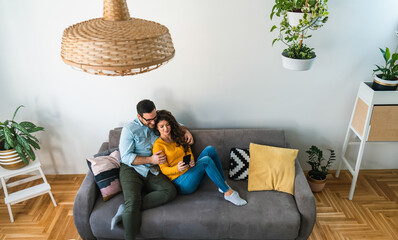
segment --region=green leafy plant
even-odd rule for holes
[[[43,129],[45,128],[37,126],[31,122],[25,121],[18,123],[14,120],[17,113],[20,108],[25,106],[21,105],[15,110],[12,120],[7,120],[3,122],[0,122],[0,150],[4,150],[15,149],[25,164],[28,164],[29,158],[34,161],[37,158],[33,150],[34,149],[40,149],[39,142],[37,138],[31,134],[32,133],[45,130]]]
[[[328,174],[328,169],[333,161],[336,159],[335,151],[331,149],[327,149],[330,151],[330,155],[328,160],[326,162],[326,160],[323,156],[323,151],[317,147],[313,145],[305,152],[309,155],[307,163],[311,166],[312,169],[308,172],[308,175],[312,178],[318,180],[322,180],[326,179],[326,175]],[[325,160],[326,164],[322,165]]]
[[[270,17],[272,21],[273,16],[275,15],[279,17],[284,14],[288,11],[295,12],[309,12],[312,10],[316,10],[320,12],[326,6],[324,5],[320,5],[320,1],[318,0],[275,0],[275,3],[272,9]]]
[[[285,50],[282,54],[287,57],[297,59],[310,59],[315,57],[316,56],[314,52],[313,51],[312,52],[313,48],[310,48],[304,44],[302,45],[296,44],[292,44],[294,45],[289,46],[289,48]]]
[[[273,40],[272,44],[273,46],[275,42],[280,41],[285,44],[288,48],[283,51],[289,53],[285,55],[295,56],[299,59],[309,59],[315,57],[315,53],[313,52],[313,48],[310,48],[302,44],[304,40],[313,36],[308,33],[309,30],[316,30],[328,21],[327,0],[275,0],[275,4],[270,15],[271,21],[274,16],[282,17],[282,21],[280,23],[278,28],[275,24],[270,31],[272,32],[277,29],[280,31],[278,37]],[[297,26],[290,26],[288,19],[288,12],[300,12],[304,13]],[[290,50],[295,52],[290,54]],[[312,49],[309,52],[308,49]]]
[[[392,55],[388,47],[384,50],[380,48],[379,48],[382,54],[385,61],[385,65],[382,67],[378,65],[376,65],[377,69],[373,70],[373,71],[376,75],[382,79],[387,80],[396,80],[398,77],[398,45],[397,48],[393,54]]]

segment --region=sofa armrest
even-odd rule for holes
[[[315,223],[316,217],[316,204],[314,196],[308,184],[307,180],[297,158],[295,161],[295,174],[294,195],[297,206],[301,216],[301,220],[300,229],[297,239],[307,239],[310,235],[313,229]]]
[[[80,236],[84,239],[96,239],[92,232],[89,220],[92,210],[99,195],[99,190],[94,180],[94,176],[90,170],[89,170],[76,196],[74,203],[73,210],[73,214],[74,222]]]

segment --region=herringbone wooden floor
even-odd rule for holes
[[[72,208],[75,196],[85,176],[86,175],[46,175],[47,180],[51,186],[53,195],[58,206],[55,208],[48,194],[33,198],[11,206],[15,222],[11,223],[6,205],[4,203],[4,193],[1,188],[0,201],[0,240],[9,239],[15,240],[19,239],[23,240],[32,239],[81,239],[74,225]],[[36,180],[32,182],[11,188],[8,191],[11,192],[44,182],[41,180]],[[9,180],[9,182],[23,178],[19,176]]]
[[[389,240],[398,239],[398,170],[361,170],[359,176],[353,200],[348,200],[348,195],[352,178],[351,174],[347,171],[342,171],[338,179],[334,178],[335,171],[328,175],[328,181],[326,187],[322,192],[314,194],[317,206],[317,218],[315,227],[309,239],[313,240],[318,239],[356,239]]]
[[[322,192],[314,194],[316,199],[317,207],[317,220],[312,234],[309,239],[314,240],[355,239],[362,240],[378,239],[383,240],[398,239],[398,170],[361,170],[358,181],[353,201],[347,199],[352,177],[348,171],[342,171],[338,180],[334,176],[334,172],[328,175],[328,183]],[[15,222],[11,224],[4,200],[4,194],[1,189],[0,200],[0,240],[9,239],[81,239],[74,226],[72,210],[74,198],[85,175],[48,175],[47,178],[52,188],[53,194],[58,206],[54,208],[49,196],[45,195],[16,204],[12,206]]]

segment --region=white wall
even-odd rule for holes
[[[312,70],[305,72],[296,72],[283,69],[281,65],[280,54],[284,47],[280,43],[272,48],[271,43],[276,34],[268,31],[278,21],[270,22],[269,15],[274,1],[254,0],[163,0],[127,1],[131,16],[156,21],[168,27],[171,33],[176,51],[174,59],[166,65],[154,71],[136,76],[122,77],[106,77],[91,75],[73,70],[60,59],[60,47],[63,29],[78,22],[102,16],[102,0],[29,0],[0,0],[0,121],[10,118],[15,108],[21,104],[27,105],[18,116],[19,121],[27,119],[46,127],[46,131],[39,134],[42,148],[38,153],[46,173],[85,173],[87,169],[85,159],[96,152],[103,141],[107,140],[108,130],[131,121],[135,115],[135,103],[144,98],[151,98],[156,104],[158,109],[166,108],[174,113],[179,121],[190,127],[210,128],[219,127],[261,127],[285,129],[288,141],[295,147],[300,149],[301,162],[307,169],[305,150],[312,144],[335,149],[340,152],[360,81],[372,81],[372,70],[375,64],[382,64],[382,59],[378,47],[396,48],[398,38],[394,36],[394,30],[398,29],[398,0],[369,1],[353,0],[347,1],[335,0],[329,2],[330,19],[324,27],[313,33],[313,38],[306,42],[316,50],[317,58]],[[397,142],[384,145],[370,145],[366,152],[362,168],[398,168]]]

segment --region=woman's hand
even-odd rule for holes
[[[177,166],[177,170],[180,172],[182,172],[188,168],[189,166],[184,164],[184,163],[185,162],[181,161],[179,162],[178,162]]]
[[[195,162],[192,158],[189,164],[190,167],[194,167],[195,166]]]

